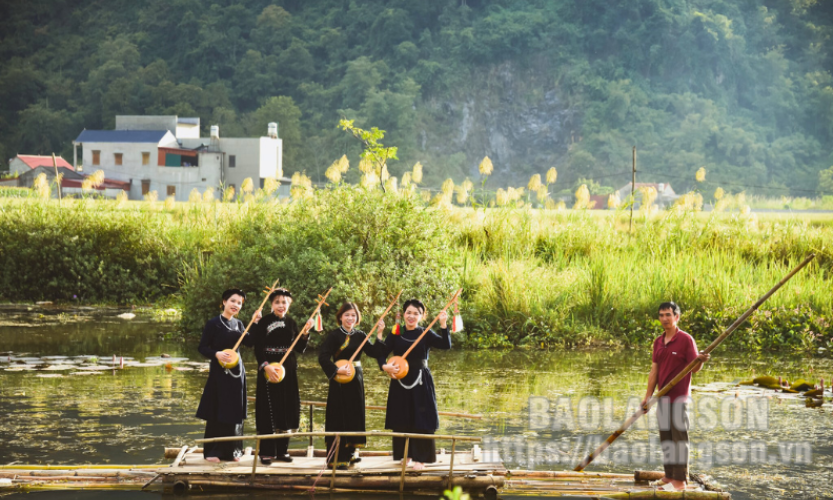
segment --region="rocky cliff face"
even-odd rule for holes
[[[484,156],[490,156],[495,166],[494,178],[502,184],[506,182],[525,182],[531,173],[544,173],[549,167],[563,165],[573,137],[578,135],[579,113],[562,99],[551,77],[542,76],[542,70],[535,68],[518,68],[515,64],[507,63],[490,68],[487,72],[473,76],[466,88],[456,89],[451,96],[425,100],[423,105],[438,126],[434,128],[425,127],[418,142],[421,149],[440,159],[462,152],[466,155],[460,166],[465,175],[477,176],[477,165]]]

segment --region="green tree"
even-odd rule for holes
[[[283,162],[285,175],[303,169],[304,157],[304,152],[301,127],[301,111],[296,105],[293,99],[287,96],[273,96],[265,100],[258,109],[248,115],[245,127],[246,135],[253,137],[258,137],[266,135],[268,123],[276,121],[279,125],[279,136],[283,142]]]

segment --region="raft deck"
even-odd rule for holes
[[[239,462],[208,463],[197,446],[166,450],[165,457],[175,457],[171,464],[144,466],[0,466],[0,488],[37,489],[87,489],[91,488],[134,489],[159,488],[176,493],[250,489],[369,493],[407,493],[437,495],[445,489],[459,486],[472,495],[495,499],[499,493],[544,496],[577,496],[612,499],[648,499],[728,500],[732,497],[727,493],[713,490],[704,479],[694,476],[700,491],[671,492],[657,491],[648,484],[648,480],[660,478],[661,472],[638,472],[634,475],[590,472],[508,470],[494,452],[482,453],[477,444],[479,437],[372,432],[354,433],[301,432],[289,434],[294,438],[333,436],[337,439],[356,435],[405,438],[405,454],[412,439],[451,440],[451,450],[439,449],[436,462],[418,471],[394,461],[390,452],[361,451],[361,461],[344,470],[326,467],[326,450],[292,450],[293,463],[277,462],[264,466],[257,458],[260,441],[287,437],[287,433],[242,437],[255,442],[255,450],[249,448]],[[456,450],[457,442],[475,443],[469,451]],[[241,437],[224,437],[196,442],[238,441]]]

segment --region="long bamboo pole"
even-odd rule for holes
[[[653,406],[659,399],[665,395],[700,363],[699,359],[695,358],[675,377],[657,393],[649,399],[643,408],[638,410],[615,431],[594,451],[589,454],[573,471],[580,472],[596,457],[600,455],[606,449],[635,422]],[[796,274],[815,258],[815,254],[811,254],[757,301],[704,350],[703,354],[709,354],[718,346],[732,333],[767,300]]]

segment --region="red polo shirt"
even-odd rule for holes
[[[665,344],[665,333],[654,340],[653,347],[652,361],[658,364],[657,392],[661,389],[686,367],[698,354],[696,343],[690,335],[678,328],[671,341]],[[680,398],[690,397],[691,373],[689,373],[666,394],[672,402]]]

